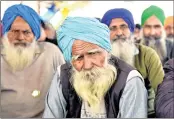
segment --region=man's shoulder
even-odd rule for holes
[[[138,49],[144,52],[149,52],[150,51],[151,52],[156,51],[150,47],[146,46],[142,44],[138,44],[137,47],[138,45]]]
[[[45,53],[48,54],[55,54],[59,56],[60,55],[62,55],[62,53],[60,49],[58,48],[59,47],[51,43],[47,42],[37,42],[39,47],[39,49],[40,51]]]
[[[128,64],[124,61],[112,55],[109,61],[111,64],[115,66],[118,70],[129,73],[130,71],[135,69],[135,68]]]
[[[56,49],[54,50],[58,49],[58,46],[55,45],[51,43],[47,42],[40,41],[36,43],[38,43],[38,45],[47,50],[52,49],[50,50],[54,49]]]
[[[140,44],[138,44],[137,47],[139,51],[139,55],[143,55],[145,57],[156,55],[157,55],[156,51],[150,47]]]
[[[164,68],[165,73],[172,72],[174,72],[174,58],[173,58],[171,59],[170,59],[165,63],[163,68]]]

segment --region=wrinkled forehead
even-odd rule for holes
[[[160,20],[154,15],[150,17],[146,20],[146,21],[144,25],[145,26],[146,25],[153,26],[158,25],[163,26]]]
[[[24,30],[31,30],[31,27],[29,25],[22,17],[19,16],[17,17],[16,18],[13,22],[11,26],[11,29]]]
[[[72,55],[78,55],[87,53],[89,51],[93,50],[106,51],[104,49],[97,45],[92,43],[81,40],[75,40],[72,46]]]

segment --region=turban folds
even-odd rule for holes
[[[57,31],[57,38],[59,47],[63,53],[64,57],[66,61],[71,61],[72,46],[75,39],[76,40],[81,40],[95,44],[99,46],[109,52],[110,52],[111,49],[110,38],[109,28],[104,24],[100,23],[97,19],[93,18],[79,17],[67,17],[63,23],[59,28]]]
[[[131,32],[134,32],[134,26],[135,28],[133,16],[131,12],[126,9],[122,8],[114,8],[116,9],[112,9],[106,12],[101,20],[101,22],[107,25],[108,26],[109,26],[112,20],[112,19],[117,18],[121,18],[127,23],[129,28]]]
[[[170,16],[166,18],[164,23],[164,27],[166,27],[171,24],[174,24],[174,16]]]
[[[143,26],[147,19],[154,15],[160,20],[160,22],[164,25],[165,16],[164,11],[160,8],[156,6],[153,5],[149,7],[143,11],[141,18],[141,25]]]
[[[16,4],[18,5],[14,5],[8,8],[5,12],[2,20],[3,28],[3,35],[4,33],[9,31],[11,26],[13,22],[16,18],[16,17],[20,16],[21,17],[28,23],[32,30],[32,31],[36,37],[38,39],[40,36],[41,28],[40,30],[41,19],[39,15],[31,8],[28,6],[20,4]]]

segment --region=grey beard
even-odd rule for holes
[[[174,35],[173,37],[169,36],[171,37],[167,37],[167,39],[165,39],[172,43],[174,43]]]
[[[157,40],[153,39],[145,39],[145,45],[150,47],[156,51],[160,58],[162,62],[163,62],[163,61],[165,58],[167,53],[166,52],[166,44],[165,39],[155,39]]]
[[[148,46],[153,42],[158,44],[159,43],[161,38],[154,38],[144,37],[146,47],[147,46]]]
[[[172,39],[174,39],[174,34],[169,34],[168,33],[167,38]]]

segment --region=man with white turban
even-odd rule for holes
[[[43,43],[36,41],[39,39],[41,32],[41,20],[38,14],[31,8],[25,5],[19,4],[10,7],[6,10],[2,20],[3,28],[3,34],[1,50],[1,114],[0,114],[2,118],[8,118],[25,117],[23,118],[32,117],[41,117],[43,113],[44,107],[44,100],[49,87],[57,67],[65,62],[62,54],[56,46],[52,44],[43,42]]]
[[[110,55],[111,48],[110,39],[110,35],[108,27],[100,22],[100,21],[94,18],[72,17],[68,17],[60,27],[57,32],[58,42],[59,46],[63,53],[67,63],[59,67],[52,82],[49,92],[46,98],[46,106],[43,117],[46,118],[118,118],[147,118],[147,92],[144,85],[142,77],[139,72],[129,65],[123,61],[115,57]]]

